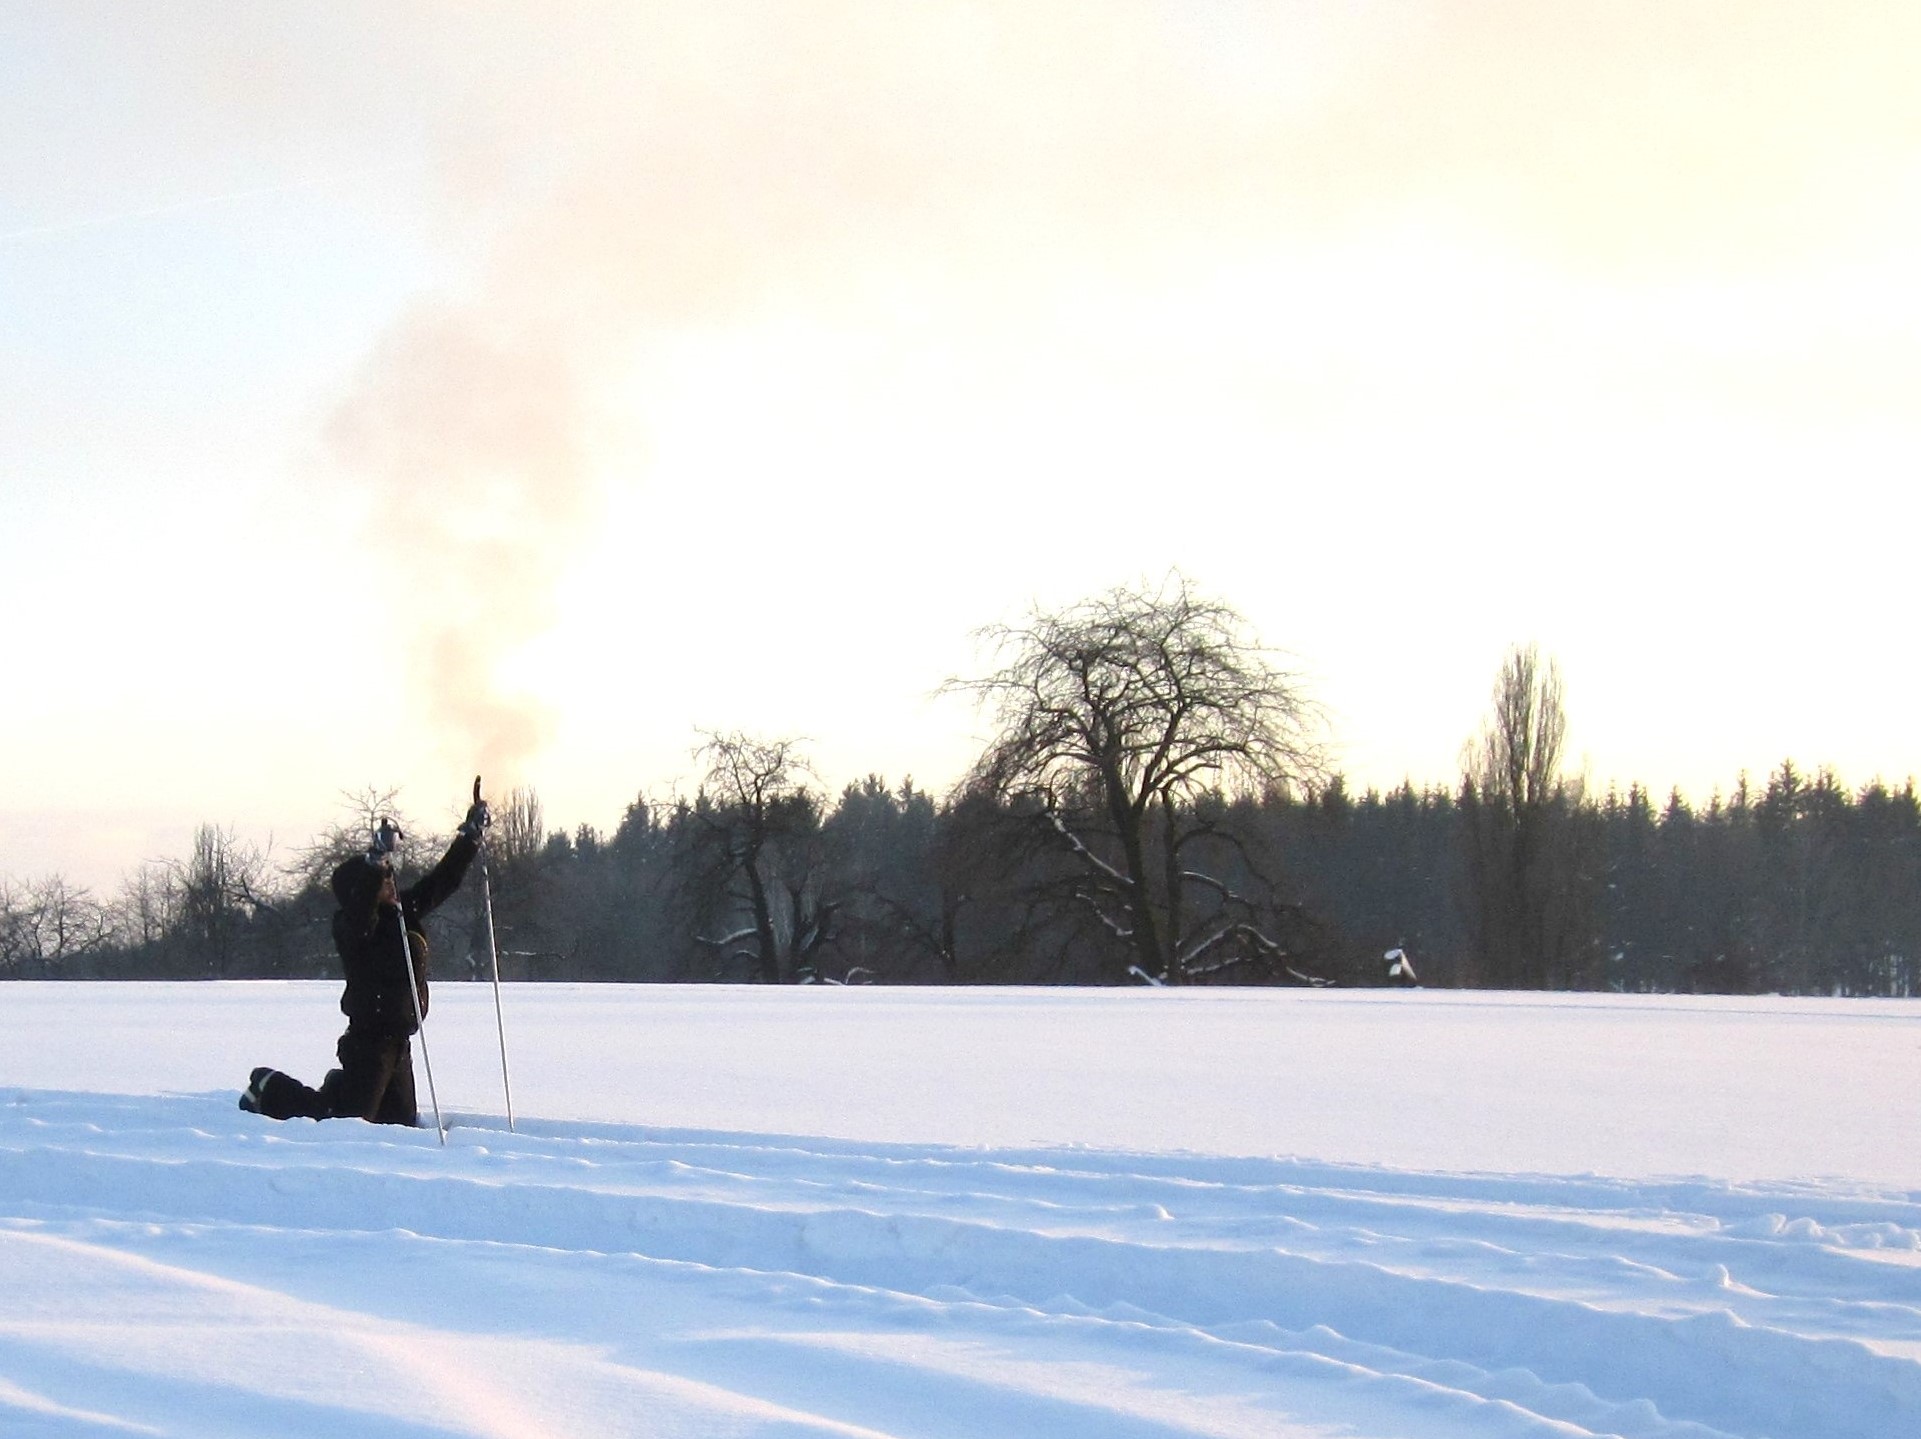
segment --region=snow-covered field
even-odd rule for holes
[[[331,985],[0,985],[0,1435],[353,1436],[1060,1436],[1065,1439],[1237,1436],[1884,1439],[1921,1435],[1921,1006],[1901,1002],[1556,998],[1417,993],[945,991],[512,986],[506,997],[519,1133],[506,1132],[489,991],[441,986],[428,1041],[451,1133],[261,1120],[234,1108],[236,1088],[259,1062],[317,1080],[339,1029]]]

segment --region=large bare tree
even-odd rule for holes
[[[1121,587],[1061,610],[1033,612],[1025,624],[984,630],[1001,667],[982,678],[952,681],[948,687],[972,694],[991,714],[997,731],[969,777],[972,785],[1011,802],[1029,804],[1074,860],[1073,897],[1114,940],[1119,971],[1156,983],[1183,983],[1246,963],[1287,964],[1275,923],[1283,910],[1235,839],[1224,800],[1316,779],[1323,771],[1321,713],[1293,675],[1279,668],[1234,608],[1199,593],[1177,573],[1158,586]]]

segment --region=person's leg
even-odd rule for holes
[[[359,1033],[351,1025],[336,1046],[341,1068],[328,1076],[326,1100],[329,1113],[335,1117],[356,1117],[372,1122],[378,1119],[392,1081],[397,1051],[393,1040],[389,1037]]]
[[[393,1062],[390,1080],[375,1122],[414,1126],[418,1126],[419,1119],[414,1071],[411,1061],[411,1046],[408,1038],[393,1040]]]
[[[298,1117],[317,1119],[328,1117],[330,1110],[327,1101],[320,1092],[310,1088],[285,1073],[269,1069],[256,1069],[247,1094],[256,1102],[249,1106],[244,1099],[242,1105],[277,1121]]]

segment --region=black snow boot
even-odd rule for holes
[[[249,1085],[239,1098],[238,1105],[241,1110],[251,1113],[262,1113],[262,1102],[268,1079],[276,1073],[271,1067],[262,1066],[254,1069],[251,1073]]]

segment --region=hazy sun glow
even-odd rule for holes
[[[684,776],[697,724],[807,736],[830,783],[875,770],[941,787],[971,755],[976,719],[932,690],[975,664],[975,626],[1176,566],[1238,607],[1317,684],[1356,785],[1450,780],[1507,643],[1535,639],[1565,670],[1575,748],[1597,778],[1707,791],[1790,756],[1857,782],[1921,770],[1910,722],[1921,688],[1897,652],[1921,445],[1921,88],[1921,12],[1900,3],[1644,0],[1593,8],[1504,3],[668,4],[521,11],[434,4],[184,4],[130,25],[106,7],[16,7],[0,17],[0,597],[11,620],[0,789],[0,875],[60,870],[101,886],[209,819],[296,844],[329,818],[338,790],[399,784],[424,818],[447,819],[475,769],[538,786],[555,823],[610,825],[630,798]]]

